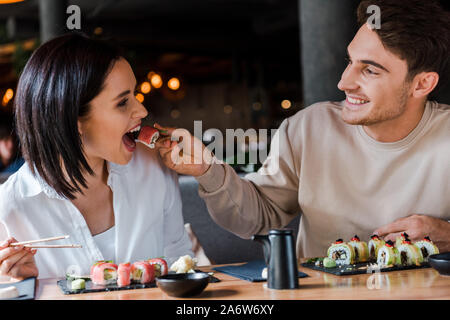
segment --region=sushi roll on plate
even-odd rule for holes
[[[118,274],[117,273],[118,266],[115,264],[107,262],[98,262],[91,267],[91,279],[94,284],[101,285],[107,285],[111,284],[116,283]]]
[[[129,263],[120,263],[118,267],[118,274],[117,285],[121,287],[130,285],[131,281],[131,264]]]
[[[368,242],[369,258],[370,261],[377,261],[378,253],[379,249],[383,247],[385,245],[385,241],[381,239],[380,239],[378,235],[372,235],[371,238],[372,239]]]
[[[355,263],[355,254],[354,250],[352,246],[344,242],[343,241],[342,239],[338,239],[329,247],[327,253],[328,257],[334,260],[335,260],[336,264],[339,265],[347,265]]]
[[[424,261],[428,261],[428,257],[431,255],[439,253],[439,249],[437,247],[431,240],[427,235],[423,240],[416,242],[415,245],[421,250],[423,258]]]
[[[155,273],[155,277],[158,277],[163,276],[168,274],[168,267],[167,263],[164,259],[160,258],[152,258],[154,259],[149,259],[148,262],[149,264],[154,266]]]
[[[133,280],[133,282],[143,284],[153,282],[155,278],[155,270],[153,265],[151,265],[146,261],[139,261],[134,263],[133,263],[131,267],[131,280]]]
[[[353,247],[355,254],[355,261],[358,262],[364,262],[368,261],[369,257],[369,255],[368,246],[366,242],[360,240],[360,238],[356,235],[355,235],[348,244]]]
[[[398,260],[397,264],[405,266],[409,266],[414,265],[419,266],[423,263],[423,259],[422,252],[416,245],[412,244],[410,240],[406,238],[398,247]]]
[[[397,264],[398,258],[398,252],[396,247],[395,249],[394,243],[390,240],[388,240],[380,249],[379,247],[377,258],[377,264],[381,267],[393,266]]]
[[[409,236],[406,232],[402,232],[400,236],[396,238],[396,241],[395,246],[398,248],[401,244],[402,246],[402,244],[404,240],[408,240]]]

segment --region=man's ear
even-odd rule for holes
[[[439,79],[439,75],[435,72],[421,72],[414,77],[413,84],[413,91],[412,93],[413,97],[418,98],[422,98],[430,94],[434,89],[438,83]]]

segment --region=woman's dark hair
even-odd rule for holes
[[[15,107],[16,127],[23,156],[28,163],[33,173],[38,173],[58,194],[71,199],[75,199],[74,193],[82,192],[80,185],[87,188],[83,173],[94,174],[85,157],[77,123],[80,118],[88,115],[90,109],[89,102],[95,98],[102,90],[105,79],[111,70],[114,64],[121,56],[120,50],[116,47],[100,40],[91,39],[84,35],[76,33],[71,33],[53,39],[41,45],[32,55],[26,65],[20,77],[15,100]]]
[[[379,6],[381,15],[380,17],[381,25],[381,29],[374,29],[384,46],[387,49],[407,62],[408,68],[407,81],[411,81],[414,77],[421,72],[437,72],[440,78],[438,85],[433,92],[439,91],[445,84],[448,80],[450,64],[450,13],[444,10],[436,0],[410,0],[406,1],[392,0],[365,0],[360,3],[357,12],[359,26],[365,24],[367,20],[372,13],[367,13],[367,8],[371,5]]]

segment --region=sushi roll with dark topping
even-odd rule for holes
[[[402,244],[404,240],[408,240],[409,236],[406,232],[402,232],[400,236],[396,238],[396,241],[395,246],[398,247]]]
[[[398,264],[405,266],[409,266],[414,265],[419,266],[422,264],[423,260],[422,252],[416,245],[412,244],[410,240],[407,237],[398,247],[398,253],[399,251],[398,260]]]
[[[428,257],[431,255],[439,253],[439,249],[437,247],[431,240],[427,235],[423,240],[416,242],[415,245],[421,250],[424,261],[428,261]]]
[[[388,240],[380,249],[379,247],[377,258],[377,264],[381,267],[392,266],[397,264],[398,258],[398,252],[394,245],[394,243],[390,240]]]
[[[368,246],[366,242],[360,240],[360,238],[356,235],[355,235],[348,244],[353,247],[355,254],[355,262],[364,262],[368,261],[369,257],[369,253]]]
[[[380,239],[378,235],[373,235],[372,234],[371,239],[368,244],[369,256],[369,260],[372,261],[377,261],[378,253],[379,249],[383,247],[385,245],[385,241],[381,239]]]
[[[352,246],[342,241],[344,240],[341,239],[337,239],[329,248],[327,252],[329,258],[335,260],[336,264],[339,265],[346,265],[355,263],[355,254],[354,250]]]

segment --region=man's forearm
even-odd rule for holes
[[[231,167],[225,164],[214,163],[205,174],[196,178],[200,185],[199,194],[205,201],[212,219],[219,225],[243,238],[250,238],[253,234],[264,233],[270,229],[282,227],[288,224],[294,215],[288,213],[265,195],[262,188],[258,187],[250,181],[244,178],[240,178]]]

